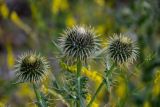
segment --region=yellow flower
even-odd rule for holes
[[[69,15],[68,14],[66,21],[65,20],[66,26],[71,27],[76,24],[76,22],[73,16]]]
[[[103,7],[105,4],[105,0],[95,0],[95,1],[98,5]]]
[[[127,87],[125,83],[125,82],[124,78],[120,77],[118,79],[119,82],[115,91],[117,96],[121,99],[125,98],[126,97]]]
[[[160,82],[159,84],[160,78],[160,71],[157,71],[155,75],[154,84],[153,85],[152,92],[153,96],[158,96],[160,93]]]
[[[104,25],[100,25],[96,27],[98,33],[103,34],[105,31],[105,26]],[[103,38],[103,40],[104,40],[104,39]]]
[[[23,85],[22,83],[19,87],[19,91],[18,89],[17,94],[19,97],[26,96],[30,97],[32,100],[35,96],[34,92],[30,89],[29,85],[24,83]]]
[[[27,33],[30,33],[31,31],[30,27],[23,22],[14,10],[11,14],[11,21],[16,24],[16,25]]]
[[[160,92],[160,86],[158,84],[154,84],[153,89],[152,87],[152,92],[153,96],[158,96]]]
[[[97,100],[96,100],[92,103],[92,107],[99,107],[100,105],[99,101]],[[91,95],[89,94],[88,93],[86,100],[87,103],[89,103],[91,99]]]
[[[8,68],[11,68],[9,69],[13,68],[15,61],[14,62],[14,57],[11,45],[9,44],[8,43],[6,47],[7,49],[7,58]]]
[[[3,96],[0,100],[0,107],[6,107],[7,104],[9,100],[9,97],[7,96]]]
[[[0,7],[0,13],[1,13],[3,18],[5,19],[8,18],[9,12],[9,10],[6,4],[4,2]]]
[[[86,76],[95,82],[99,84],[102,80],[103,79],[101,75],[96,71],[92,71],[87,69],[88,68],[82,67],[82,74]],[[71,72],[76,72],[76,66],[69,66],[64,63],[61,62],[61,66],[62,68],[67,70]]]
[[[0,107],[5,107],[5,103],[4,105],[3,102],[0,102]]]
[[[55,15],[56,14],[60,11],[63,11],[68,9],[69,5],[67,0],[53,0],[52,3],[52,11]]]
[[[97,88],[97,86],[101,83],[103,79],[101,75],[96,71],[88,70],[87,68],[83,67],[82,68],[82,75],[85,75],[86,76],[93,81],[94,81],[96,87],[95,88]],[[62,68],[68,70],[70,72],[76,73],[76,66],[69,66],[64,63],[60,62],[62,63],[60,63]],[[103,90],[99,93],[98,97],[99,99],[97,99],[93,102],[92,107],[99,107],[100,105],[100,98],[105,94],[103,94],[104,92],[104,87]],[[87,102],[88,104],[91,99],[91,95],[89,93],[87,96],[87,100],[86,100]]]
[[[151,107],[150,103],[147,101],[145,101],[143,105],[143,107]]]
[[[155,84],[159,83],[160,77],[160,71],[157,71],[156,75],[155,73],[155,78],[154,82]]]

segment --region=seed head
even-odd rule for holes
[[[138,49],[135,43],[134,41],[133,43],[133,40],[127,36],[114,34],[113,37],[111,37],[109,41],[109,45],[108,52],[111,59],[113,59],[114,62],[119,63],[129,62],[133,62],[133,60],[136,60],[138,52]]]
[[[17,60],[17,64],[15,65],[15,69],[16,75],[19,80],[23,82],[38,82],[43,79],[48,72],[49,70],[49,66],[47,60],[43,57],[39,55],[38,55],[35,53],[27,53],[25,54],[18,58],[20,59]]]
[[[76,60],[85,60],[92,55],[95,51],[99,49],[100,43],[99,45],[99,40],[93,29],[91,27],[79,26],[73,26],[75,27],[66,29],[62,35],[63,36],[59,39],[60,45],[62,48],[64,56],[67,56],[65,57],[70,58]]]

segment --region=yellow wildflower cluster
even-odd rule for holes
[[[99,84],[100,83],[101,83],[103,79],[101,75],[96,71],[91,71],[84,67],[82,67],[82,74],[86,76],[95,82]],[[71,72],[76,72],[76,66],[69,66],[64,63],[60,62],[62,63],[60,63],[62,68],[67,70]]]
[[[98,85],[102,82],[103,79],[101,75],[96,71],[92,71],[87,69],[88,68],[82,67],[82,75],[85,75],[86,76],[93,81],[94,81],[95,84]],[[64,63],[60,62],[62,63],[60,63],[62,68],[65,69],[70,72],[76,72],[77,68],[76,70],[76,66],[69,66]],[[100,101],[99,103],[99,99],[97,99],[93,102],[92,107],[99,107]],[[91,99],[91,95],[89,93],[87,96],[87,100],[86,100],[87,102],[88,104]],[[103,92],[98,94],[100,95],[100,96],[104,94],[101,94],[105,91],[101,91]]]

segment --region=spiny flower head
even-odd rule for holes
[[[48,72],[49,70],[49,66],[47,60],[43,57],[34,53],[28,52],[30,53],[25,53],[24,55],[20,56],[18,60],[17,59],[17,64],[15,66],[15,70],[17,78],[22,82],[38,82],[44,78]]]
[[[138,52],[138,47],[137,47],[135,42],[130,38],[127,36],[120,34],[121,35],[114,34],[113,37],[111,37],[109,41],[109,45],[108,52],[111,59],[113,59],[114,62],[119,63],[129,62],[133,62],[133,60],[136,60]]]
[[[89,57],[98,49],[99,49],[100,44],[98,43],[100,42],[97,36],[94,31],[91,27],[81,26],[73,26],[75,27],[66,29],[62,35],[62,36],[59,40],[61,46],[64,54],[67,58],[70,58],[76,60],[85,60]]]

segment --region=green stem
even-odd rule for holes
[[[105,79],[103,79],[103,80],[99,86],[91,100],[87,106],[87,107],[91,107],[92,104],[95,99],[102,88],[105,83]]]
[[[81,80],[80,82],[81,78],[81,75],[82,63],[80,60],[78,60],[77,65],[77,92],[78,96],[77,107],[84,107],[83,99],[81,95]]]
[[[44,103],[43,105],[43,101],[39,91],[38,91],[37,87],[35,83],[33,83],[34,93],[35,91],[37,101],[39,102],[37,102],[38,104],[37,103],[38,107],[46,107]]]
[[[81,61],[78,60],[77,67],[77,78],[81,76],[81,73],[82,65]]]
[[[106,78],[103,78],[103,80],[96,91],[91,100],[87,106],[87,107],[91,107],[91,106],[98,94],[102,88],[104,84],[107,84],[106,77],[107,79],[110,75],[114,67],[114,63],[108,71],[107,69],[105,70],[106,76],[105,74]]]

